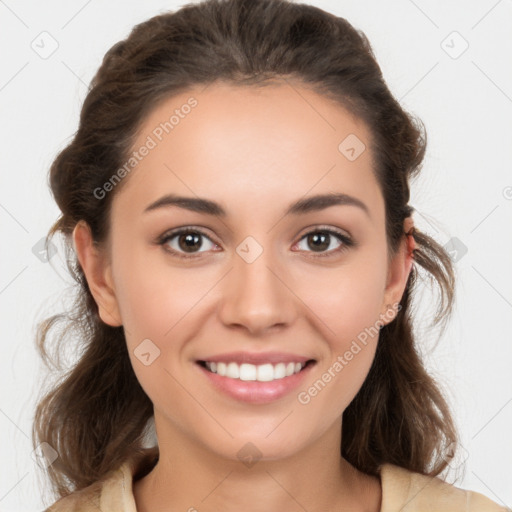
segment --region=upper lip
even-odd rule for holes
[[[312,359],[312,358],[295,354],[282,352],[263,352],[253,353],[237,351],[238,352],[233,352],[209,356],[199,360],[199,361],[212,362],[234,362],[239,364],[246,363],[257,365],[268,363],[273,364],[295,362],[304,363]]]

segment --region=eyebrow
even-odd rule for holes
[[[330,193],[311,196],[303,198],[291,204],[284,214],[299,215],[322,210],[332,206],[341,205],[346,205],[358,207],[370,216],[369,210],[365,203],[355,197],[342,193]],[[220,204],[204,198],[179,196],[172,194],[168,194],[163,196],[145,208],[144,213],[156,210],[164,207],[175,206],[195,212],[207,214],[221,218],[225,218],[227,214]]]

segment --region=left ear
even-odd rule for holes
[[[413,253],[416,246],[415,241],[412,234],[414,226],[412,217],[407,217],[404,221],[404,234],[397,251],[389,265],[386,285],[382,307],[381,314],[387,318],[391,309],[395,312],[394,315],[396,315],[398,305],[403,295],[412,266],[414,258]]]

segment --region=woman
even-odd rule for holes
[[[211,0],[157,16],[141,24],[107,53],[83,106],[79,128],[71,144],[60,153],[51,167],[50,187],[63,214],[49,232],[66,236],[72,271],[81,287],[70,320],[85,342],[77,365],[38,405],[34,426],[34,445],[45,443],[56,455],[47,469],[58,501],[47,510],[153,511],[158,510],[339,510],[387,512],[398,510],[504,510],[485,496],[453,487],[437,477],[451,461],[458,439],[450,411],[434,380],[428,375],[415,349],[410,304],[419,267],[431,274],[442,290],[437,322],[445,322],[452,307],[454,280],[449,256],[440,245],[414,227],[408,182],[418,171],[426,150],[425,134],[390,94],[366,37],[345,21],[314,7],[277,0]],[[43,353],[47,334],[61,317],[55,316],[41,327],[40,345]],[[157,445],[148,447],[148,432],[154,420]]]

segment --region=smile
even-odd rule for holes
[[[304,362],[282,362],[275,364],[266,363],[257,365],[246,363],[201,361],[197,361],[196,365],[214,388],[233,399],[254,404],[266,404],[288,395],[300,386],[316,365],[316,360],[311,359]]]
[[[223,377],[245,381],[251,381],[268,382],[285,378],[300,372],[309,362],[295,362],[272,364],[268,363],[260,365],[255,365],[247,363],[239,364],[235,362],[212,362],[207,361],[201,362],[210,372],[215,373]]]

